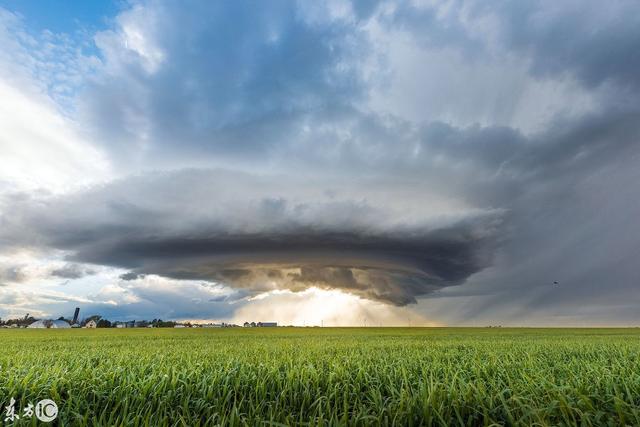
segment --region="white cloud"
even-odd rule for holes
[[[140,5],[134,5],[131,9],[123,11],[115,20],[117,29],[100,32],[95,36],[96,45],[101,49],[106,61],[105,65],[107,73],[116,74],[122,73],[124,68],[131,66],[140,66],[147,74],[154,74],[162,64],[165,58],[165,54],[162,48],[158,45],[157,40],[162,29],[158,27],[158,17],[155,9],[151,7],[144,7]]]
[[[98,181],[103,180],[108,176],[109,166],[107,161],[100,151],[83,141],[79,136],[72,123],[57,111],[46,96],[30,95],[0,78],[0,181],[4,181],[5,186],[11,185],[12,190],[26,190],[45,189],[55,193],[60,193]]]
[[[70,41],[47,32],[38,37],[29,34],[18,17],[0,8],[0,42],[3,46],[0,55],[0,193],[7,189],[13,191],[42,189],[58,193],[104,179],[109,176],[109,163],[102,152],[83,138],[81,128],[63,113],[63,106],[73,94],[83,72],[87,72],[92,58],[84,58],[73,47]]]

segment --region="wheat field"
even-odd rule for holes
[[[13,397],[18,408],[38,399],[51,398],[59,406],[58,425],[202,426],[207,425],[392,425],[405,426],[572,425],[589,426],[612,425],[640,425],[640,329],[374,328],[233,328],[215,329],[0,330],[0,393],[3,409]],[[11,424],[36,426],[37,420],[24,418]]]

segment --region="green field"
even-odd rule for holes
[[[13,396],[17,409],[43,398],[51,398],[59,405],[58,425],[128,425],[139,426],[188,425],[421,425],[640,425],[640,329],[537,329],[301,328],[252,329],[0,330],[0,388],[3,410]],[[15,425],[37,425],[34,417],[11,423]]]

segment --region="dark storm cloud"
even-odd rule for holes
[[[127,268],[130,272],[122,275],[121,280],[132,281],[150,273],[176,279],[208,280],[255,292],[276,289],[302,290],[313,286],[342,289],[364,297],[402,305],[415,302],[416,298],[439,288],[460,284],[471,275],[490,265],[495,245],[495,234],[501,220],[500,211],[475,212],[431,222],[419,216],[399,222],[392,209],[360,201],[338,200],[326,195],[308,202],[297,200],[296,192],[264,177],[259,178],[225,172],[190,171],[128,180],[77,195],[73,198],[55,198],[41,204],[25,203],[19,216],[25,223],[15,225],[13,236],[22,240],[17,245],[43,244],[70,252],[69,258],[76,262]],[[189,201],[200,191],[206,191],[212,202],[201,206],[202,212],[186,211],[181,200]],[[230,184],[241,189],[243,180],[247,186],[242,197],[224,191]],[[174,187],[176,199],[159,191],[169,183]],[[298,193],[310,192],[313,187],[297,182]],[[137,199],[137,194],[153,194],[158,198]],[[217,183],[218,191],[212,191],[210,183]],[[20,226],[30,229],[30,234],[22,233]],[[251,187],[260,191],[252,198]],[[288,196],[275,196],[279,190]]]
[[[68,279],[76,279],[95,274],[96,272],[95,270],[76,264],[68,263],[62,267],[52,270],[51,275],[57,277]]]
[[[464,189],[476,203],[491,203],[509,210],[508,220],[503,228],[503,244],[490,271],[472,281],[473,286],[461,292],[475,297],[473,303],[461,304],[457,317],[458,321],[491,321],[491,313],[504,309],[503,321],[522,325],[522,316],[528,316],[532,321],[553,324],[555,319],[580,319],[587,324],[593,324],[595,317],[590,320],[576,313],[581,312],[578,302],[600,308],[599,320],[637,322],[639,317],[617,314],[618,309],[638,300],[637,267],[633,259],[640,249],[633,219],[640,214],[640,206],[637,188],[632,184],[639,179],[640,142],[640,115],[637,110],[611,107],[608,111],[584,116],[573,120],[560,120],[539,134],[529,137],[505,129],[489,131],[494,136],[488,140],[479,135],[468,138],[468,131],[460,132],[446,126],[425,131],[425,143],[436,152],[449,158],[451,164],[471,159],[479,180]],[[435,134],[439,135],[447,144],[428,144]]]
[[[575,74],[581,82],[589,86],[597,86],[609,80],[636,90],[640,89],[640,77],[636,71],[640,66],[640,56],[637,51],[640,44],[640,4],[633,1],[604,2],[592,1],[551,2],[547,1],[521,2],[506,2],[496,11],[491,11],[488,7],[488,3],[480,3],[478,7],[488,13],[493,13],[500,21],[504,44],[511,49],[526,52],[532,56],[532,71],[539,75],[555,75],[571,72]]]
[[[394,29],[403,29],[425,45],[436,47],[451,48],[462,52],[472,59],[492,58],[491,46],[486,39],[488,34],[495,33],[493,40],[501,50],[530,59],[530,72],[537,77],[562,77],[573,74],[585,86],[594,87],[608,81],[635,90],[640,89],[640,78],[636,71],[640,66],[640,57],[637,53],[640,42],[640,3],[633,1],[602,2],[597,0],[556,2],[545,0],[536,0],[525,2],[499,1],[495,2],[477,1],[464,1],[454,2],[456,7],[445,7],[441,4],[420,5],[410,2],[399,2],[392,12],[383,16],[382,22]],[[479,33],[472,25],[484,22],[491,25],[485,33]]]
[[[144,276],[131,272],[127,272],[119,276],[120,279],[126,281],[136,280],[137,279]]]
[[[271,287],[302,290],[312,286],[346,290],[359,295],[400,305],[415,302],[415,298],[442,287],[460,284],[468,277],[489,265],[493,248],[490,219],[482,219],[470,224],[457,224],[450,228],[433,231],[421,230],[399,231],[390,235],[355,232],[334,233],[330,232],[292,229],[285,233],[272,233],[260,235],[225,235],[206,238],[201,237],[164,239],[126,239],[99,249],[95,246],[79,251],[77,257],[83,261],[131,268],[137,273],[157,274],[178,279],[207,280],[255,290],[267,290]]]
[[[379,179],[425,197],[426,181],[438,192],[448,193],[485,210],[439,224],[423,219],[419,200],[412,202],[411,217],[395,223],[397,212],[389,209],[398,203],[406,203],[406,196],[385,191],[389,205],[343,198],[346,190],[326,191],[332,184],[316,188],[317,183],[220,171],[191,170],[134,177],[64,198],[36,201],[17,198],[13,208],[25,223],[7,227],[0,237],[8,241],[7,232],[27,246],[33,241],[70,252],[72,261],[129,268],[122,280],[136,280],[140,275],[155,274],[172,278],[219,282],[254,293],[276,289],[302,290],[312,286],[329,289],[341,289],[363,297],[400,305],[411,303],[437,290],[464,283],[493,264],[496,251],[508,259],[492,283],[484,283],[476,292],[501,294],[494,300],[523,298],[502,292],[504,287],[524,289],[558,279],[570,287],[581,259],[589,258],[595,269],[590,277],[604,276],[620,259],[596,254],[598,246],[612,246],[625,230],[604,219],[594,220],[597,208],[590,199],[596,194],[613,206],[620,205],[620,218],[639,209],[620,193],[592,192],[593,179],[601,175],[599,186],[626,186],[622,171],[631,171],[637,159],[637,143],[640,131],[635,112],[614,110],[559,122],[539,134],[527,136],[516,130],[499,126],[459,128],[436,121],[407,134],[389,154],[372,165],[380,176],[370,183],[354,181],[355,193],[367,200]],[[574,249],[562,246],[580,237],[592,239],[576,258]],[[359,162],[359,156],[339,156],[355,170],[366,170],[373,164]],[[612,292],[586,278],[580,285],[594,295]],[[619,270],[621,281],[615,285],[621,293],[631,285],[628,269]],[[377,135],[393,135],[395,123]],[[617,165],[621,170],[611,177],[611,165]],[[415,142],[420,148],[418,154],[409,149]]]
[[[637,156],[640,133],[640,108],[622,109],[612,106],[608,111],[589,114],[573,119],[559,119],[543,131],[527,136],[512,128],[501,126],[474,126],[459,128],[439,122],[429,124],[420,128],[419,135],[421,151],[419,160],[426,163],[436,157],[444,167],[439,168],[437,163],[430,166],[431,171],[441,177],[448,177],[448,190],[455,189],[457,194],[462,194],[475,204],[482,204],[512,208],[515,201],[533,191],[541,200],[554,194],[571,192],[575,184],[586,177],[617,162],[621,165]],[[420,173],[413,170],[412,174]]]

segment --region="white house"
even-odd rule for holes
[[[95,320],[89,320],[85,325],[84,327],[87,328],[96,328],[97,326],[97,322],[96,324]]]

